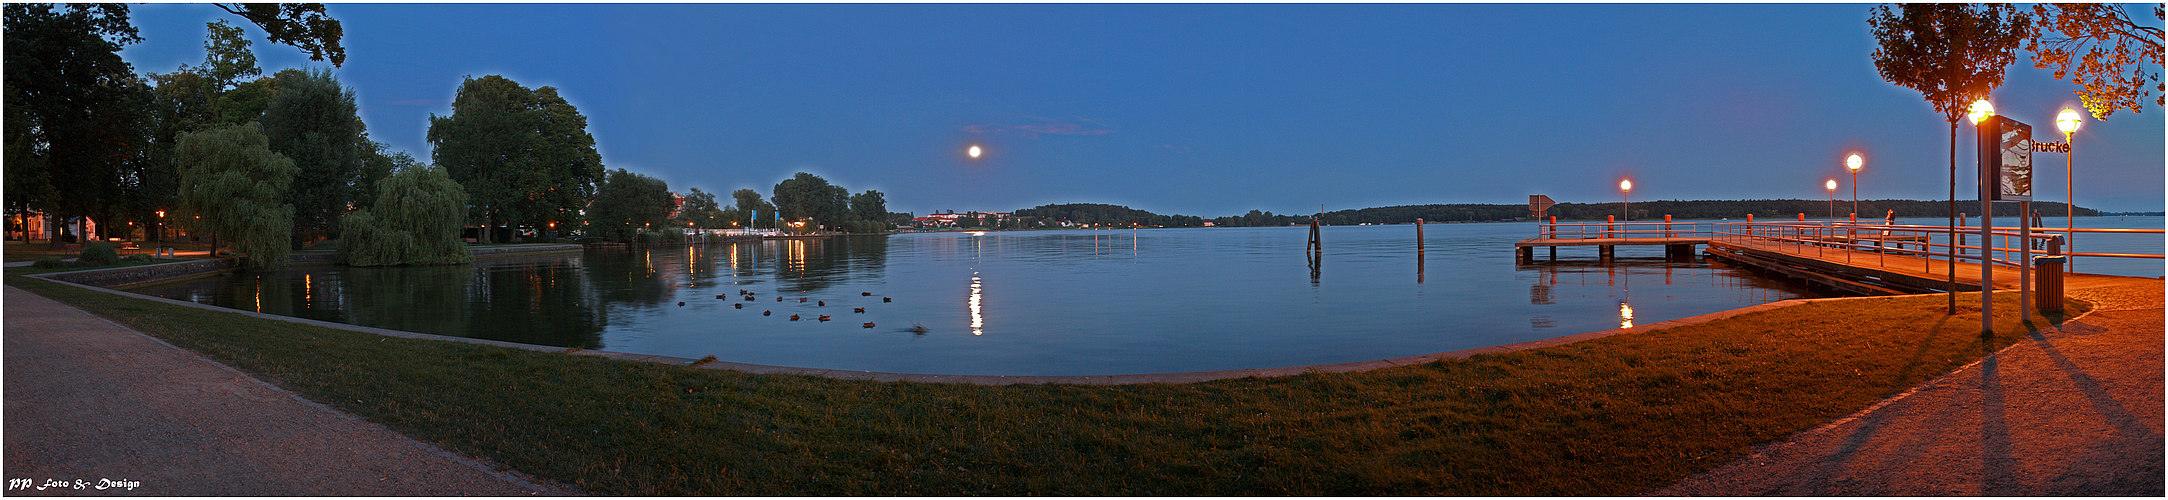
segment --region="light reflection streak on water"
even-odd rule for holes
[[[304,307],[308,306],[313,300],[313,293],[312,274],[304,274]]]
[[[1620,328],[1632,328],[1634,315],[1633,310],[1628,302],[1622,300],[1619,304]]]
[[[972,335],[983,335],[983,319],[981,306],[982,296],[982,287],[981,278],[976,270],[973,273],[968,302],[971,319]]]

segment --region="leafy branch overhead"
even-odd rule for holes
[[[347,54],[339,43],[344,33],[340,22],[326,14],[322,3],[214,3],[221,9],[249,20],[264,30],[271,42],[294,46],[309,53],[311,60],[328,60],[335,66],[342,66]]]
[[[2162,27],[2141,25],[2118,4],[2047,4],[2032,7],[2038,22],[2038,35],[2029,40],[2025,48],[2033,53],[2036,68],[2053,69],[2055,78],[2066,79],[2081,86],[2077,94],[2094,117],[2103,119],[2119,110],[2139,112],[2146,97],[2151,96],[2156,106],[2168,104],[2160,72],[2163,55],[2163,31]],[[2154,4],[2152,18],[2157,24],[2168,10],[2161,4]]]
[[[1928,102],[1952,124],[1965,115],[1970,102],[1986,96],[2002,83],[2005,69],[2014,61],[2016,48],[2031,35],[2030,18],[2009,5],[1929,4],[1900,4],[1895,11],[1888,5],[1879,6],[1872,11],[1868,22],[1879,45],[1872,56],[1878,73],[1890,83],[1920,91]]]

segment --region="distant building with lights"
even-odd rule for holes
[[[986,219],[981,223],[991,225],[1014,217],[1011,212],[976,212],[958,213],[950,210],[943,213],[937,213],[912,219],[913,225],[924,228],[941,227],[953,227],[958,226],[961,219],[968,218],[977,218]]]

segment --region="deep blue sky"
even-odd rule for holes
[[[1948,185],[1948,129],[1917,92],[1884,82],[1874,70],[1864,5],[424,5],[336,4],[328,11],[345,25],[348,60],[335,73],[356,92],[371,138],[427,159],[427,116],[446,115],[461,77],[500,74],[531,87],[553,85],[587,116],[606,165],[661,177],[677,190],[760,190],[802,169],[855,191],[879,189],[895,211],[1005,211],[1047,203],[1096,202],[1209,217],[1260,209],[1283,213],[1425,203],[1524,203],[1530,193],[1568,202],[1616,201],[1618,178],[1632,176],[1635,199],[1823,198],[1822,180],[1836,177],[1850,191],[1841,160],[1850,151],[1866,154],[1860,197],[1943,199]],[[2088,122],[2077,136],[2078,204],[2114,211],[2163,209],[2164,112],[2150,104],[2144,112]],[[261,30],[206,4],[134,5],[144,40],[123,53],[139,72],[167,72],[202,60],[203,22],[223,18],[247,27],[265,72],[312,64],[296,49],[263,41]],[[2041,140],[2053,140],[2053,114],[2078,103],[2070,85],[2020,59],[1993,100],[2004,114],[2034,124]],[[2040,197],[2061,200],[2062,176],[2042,173]],[[1960,130],[1960,169],[1969,169],[1970,127]],[[977,142],[988,157],[968,162],[962,151]],[[1961,171],[1960,198],[1974,189]],[[2043,170],[2063,159],[2042,153]]]

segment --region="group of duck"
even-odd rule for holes
[[[742,298],[742,302],[732,303],[733,309],[745,309],[745,302],[756,302],[757,294],[748,290],[740,289],[737,294]],[[824,322],[833,320],[830,315],[817,315],[817,321]],[[866,312],[866,307],[853,307],[852,313],[862,314]],[[825,307],[825,300],[812,300],[816,307]],[[793,314],[787,317],[791,321],[798,321],[802,319],[799,314]],[[870,329],[877,325],[873,322],[864,322],[861,327]],[[808,297],[798,297],[795,302],[802,303],[810,302]],[[762,310],[762,316],[773,316],[773,310]],[[729,299],[729,294],[720,294],[715,296],[716,299]],[[894,301],[889,297],[882,297],[882,302],[886,303]],[[869,292],[861,292],[861,297],[869,297],[873,295]],[[785,302],[785,297],[775,297],[776,302]],[[681,301],[676,304],[680,307],[686,306],[686,302]]]

